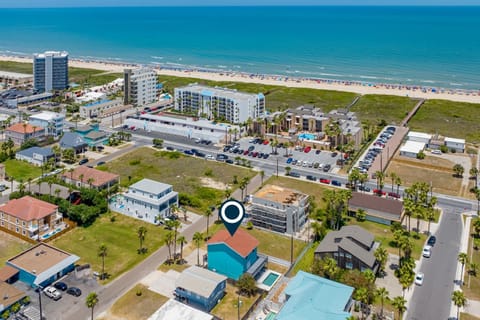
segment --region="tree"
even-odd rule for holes
[[[179,238],[178,236],[177,243],[181,244],[180,245],[180,261],[183,261],[183,247],[186,242],[187,244],[186,238],[184,236],[180,236]]]
[[[463,177],[464,170],[465,170],[463,166],[460,164],[455,164],[453,167],[454,175],[458,177]]]
[[[407,301],[402,297],[400,296],[398,296],[394,298],[392,304],[398,313],[398,319],[402,319],[402,317],[403,313],[407,310],[406,305]]]
[[[381,171],[377,171],[375,172],[375,176],[377,183],[377,189],[378,189],[382,190],[384,185],[385,174]]]
[[[383,287],[379,287],[375,292],[375,297],[376,295],[379,299],[380,297],[381,305],[381,309],[380,318],[383,319],[384,303],[384,301],[389,299],[388,294],[389,296],[389,292]]]
[[[286,166],[288,167],[285,167],[285,174],[288,176],[289,175],[292,168],[290,166]]]
[[[316,221],[312,223],[311,224],[311,225],[314,241],[318,241],[322,240],[325,235],[327,230],[326,230],[324,225],[323,224]]]
[[[390,175],[389,175],[392,182],[392,192],[391,190],[392,194],[394,190],[394,186],[397,178],[398,177],[396,173],[395,172],[391,172]]]
[[[97,293],[93,292],[90,292],[86,299],[86,305],[90,310],[91,308],[91,320],[95,319],[94,318],[94,309],[97,304],[98,304],[99,300]]]
[[[208,241],[209,235],[209,219],[211,215],[212,217],[213,212],[211,208],[209,208],[205,210],[205,213],[204,213],[207,219],[206,222],[206,238]]]
[[[360,307],[361,313],[361,318],[363,319],[365,318],[364,313],[365,308],[368,306],[368,292],[367,288],[363,287],[356,289],[354,296],[355,300],[361,303],[361,309]]]
[[[262,170],[261,172],[260,170],[261,184],[262,185],[263,185],[263,181],[265,176],[265,172]]]
[[[143,253],[147,250],[144,250],[143,246],[143,242],[145,239],[145,238],[147,231],[146,227],[142,226],[140,226],[137,231],[137,235],[139,239],[139,248],[138,253]]]
[[[257,292],[256,282],[252,275],[247,273],[244,273],[238,280],[236,285],[241,295],[245,295],[249,297],[255,294],[256,290]]]
[[[105,258],[107,255],[107,247],[105,244],[101,244],[99,248],[98,249],[98,256],[102,258],[102,273],[100,278],[103,279],[105,278]]]
[[[197,265],[200,265],[199,252],[200,246],[203,240],[203,236],[202,233],[198,232],[195,232],[194,236],[193,234],[193,240],[197,248]]]
[[[473,166],[469,171],[470,176],[475,179],[475,186],[479,185],[478,184],[478,179],[479,171],[477,167],[475,166]]]
[[[457,308],[457,319],[459,318],[459,314],[460,308],[464,307],[466,304],[467,300],[462,291],[458,290],[457,290],[452,293],[452,300],[454,304]]]
[[[378,271],[379,273],[383,273],[384,272],[386,263],[388,259],[388,254],[387,250],[384,247],[380,246],[375,250],[374,255],[377,260],[379,264],[379,268]]]
[[[358,209],[355,215],[357,220],[360,221],[365,221],[366,219],[366,212],[365,210],[360,208],[361,209]]]
[[[473,221],[473,228],[477,238],[480,237],[480,218],[478,218]]]
[[[169,255],[168,263],[172,261],[172,251],[171,253],[172,247],[171,249],[173,242],[174,236],[172,231],[169,230],[164,236],[164,241],[167,246]]]
[[[173,251],[174,255],[174,260],[176,256],[176,249],[177,249],[176,245],[177,243],[178,229],[181,225],[180,221],[178,220],[173,220],[172,223],[172,225],[174,233],[174,237],[173,241],[174,249]]]
[[[464,267],[469,261],[467,253],[461,252],[458,256],[458,261],[462,264],[461,279],[461,285],[463,285],[463,277]]]
[[[162,139],[154,138],[153,141],[152,141],[155,148],[162,148],[163,144],[164,141]]]
[[[93,182],[96,180],[92,177],[91,177],[87,179],[87,183],[88,183],[90,188],[92,188]]]
[[[340,271],[338,266],[337,265],[337,261],[332,258],[328,257],[324,259],[322,267],[325,277],[331,280],[335,280],[339,272]]]

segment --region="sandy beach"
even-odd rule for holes
[[[389,84],[359,83],[361,82],[317,79],[255,74],[250,74],[226,71],[222,72],[199,69],[194,69],[190,70],[175,68],[168,69],[157,66],[156,68],[158,75],[165,75],[183,77],[189,77],[217,81],[226,81],[277,85],[290,87],[305,88],[350,92],[363,95],[368,94],[378,94],[385,95],[406,96],[414,98],[433,99],[441,99],[461,102],[480,103],[480,90],[476,91],[468,91],[449,89],[441,89],[426,87]],[[110,72],[123,72],[123,68],[136,67],[136,64],[132,64],[82,60],[70,58],[69,63],[71,67],[95,69]],[[24,62],[31,63],[33,58],[0,55],[0,61],[5,61]]]

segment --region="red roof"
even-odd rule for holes
[[[24,221],[31,221],[41,219],[54,213],[57,211],[58,206],[49,203],[29,196],[24,196],[23,198],[10,200],[8,203],[0,207],[0,211],[1,211],[9,215],[20,219]]]
[[[22,134],[30,134],[34,132],[39,132],[45,130],[41,127],[37,126],[35,127],[27,123],[16,123],[7,128],[6,131],[16,132]]]
[[[238,229],[232,237],[229,232],[225,230],[221,230],[216,233],[206,244],[211,244],[224,243],[236,252],[243,257],[247,256],[259,245],[259,241],[248,233],[242,229]]]
[[[119,179],[119,175],[99,170],[85,166],[79,166],[72,172],[67,172],[69,171],[64,172],[63,177],[70,179],[72,178],[76,181],[82,181],[83,178],[83,183],[88,183],[89,179],[93,179],[91,184],[96,187],[100,187],[110,182],[115,182]],[[83,175],[82,179],[79,178]]]

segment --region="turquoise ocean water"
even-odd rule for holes
[[[75,8],[41,9],[0,9],[0,53],[25,55],[46,50],[67,50],[74,58],[116,60],[149,64],[154,63],[169,66],[190,66],[243,72],[362,81],[380,83],[396,83],[460,89],[480,89],[480,7],[166,7],[144,8]]]

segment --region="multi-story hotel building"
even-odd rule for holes
[[[68,52],[63,52],[48,51],[40,54],[34,54],[33,61],[34,87],[37,91],[44,92],[49,92],[53,90],[65,90],[68,86]]]
[[[262,93],[256,94],[245,93],[234,90],[216,87],[214,88],[196,84],[192,84],[187,86],[179,88],[175,88],[175,110],[188,113],[193,113],[201,117],[205,117],[213,119],[221,119],[236,124],[246,122],[249,118],[254,119],[261,117],[265,114],[265,97]]]
[[[157,75],[153,69],[145,68],[138,69],[124,69],[124,105],[132,104],[136,106],[151,104],[157,101]]]

